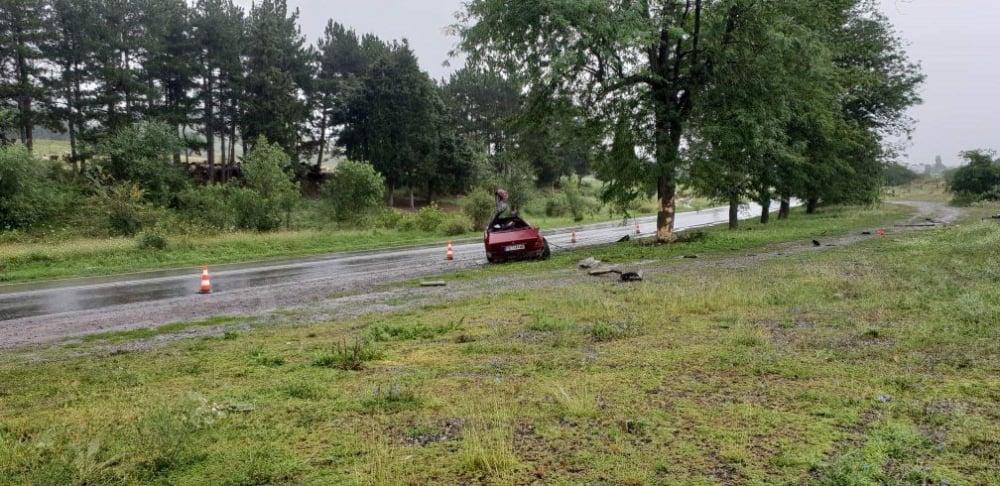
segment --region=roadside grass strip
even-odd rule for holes
[[[0,355],[0,483],[11,484],[355,484],[951,484],[1000,484],[1000,225],[988,222],[869,238],[852,245],[740,263],[748,249],[782,237],[815,237],[819,222],[831,234],[858,227],[847,211],[836,217],[783,221],[771,238],[754,228],[741,231],[746,239],[710,234],[702,251],[733,258],[727,266],[677,259],[677,247],[615,246],[594,252],[606,261],[659,260],[644,282],[626,283],[594,277],[543,288],[503,288],[398,313],[368,315],[322,324],[253,327],[249,332],[178,340],[143,351],[104,353],[95,343],[7,351]],[[451,287],[508,272],[533,278],[561,260],[506,267],[449,279]]]

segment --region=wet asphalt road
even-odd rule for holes
[[[454,244],[454,261],[445,260],[445,243],[431,247],[416,247],[333,254],[327,256],[280,261],[210,266],[212,297],[251,292],[258,296],[269,287],[284,288],[287,293],[289,285],[307,288],[311,282],[330,281],[344,282],[361,281],[375,274],[396,275],[401,279],[441,274],[461,268],[468,268],[486,262],[482,240],[466,241]],[[63,320],[83,311],[92,311],[130,305],[154,305],[176,309],[178,318],[183,317],[185,309],[198,307],[207,296],[198,295],[201,271],[199,267],[114,276],[74,279],[30,284],[0,286],[0,341],[3,334],[3,327],[12,326],[26,319],[36,322],[45,320],[46,316],[59,315]],[[640,236],[651,236],[655,231],[655,216],[635,220],[582,226],[575,228],[577,243],[571,243],[572,229],[542,231],[555,252],[575,250],[614,242],[626,235],[636,237],[636,220],[639,225]],[[677,214],[675,230],[683,230],[727,221],[728,208],[721,207]],[[758,205],[741,208],[741,219],[756,217],[761,212]],[[79,317],[85,320],[90,312]]]

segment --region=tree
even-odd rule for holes
[[[140,0],[96,0],[93,5],[96,17],[95,22],[87,26],[89,31],[88,79],[84,80],[94,84],[94,108],[90,117],[104,129],[103,133],[112,133],[140,120],[152,91],[142,78],[142,66],[147,56],[145,27],[142,21],[146,5]]]
[[[262,230],[275,229],[280,223],[284,214],[286,226],[290,226],[292,211],[300,199],[298,187],[293,179],[291,159],[277,143],[270,143],[263,135],[254,143],[254,147],[244,158],[243,174],[248,188],[253,194],[246,194],[256,199],[252,202],[243,197],[243,202],[258,211],[251,213],[253,224],[245,224],[242,226]]]
[[[178,130],[191,122],[194,99],[190,94],[195,90],[196,58],[197,49],[192,32],[191,11],[184,0],[160,0],[147,5],[142,14],[146,39],[147,58],[143,65],[142,75],[150,94],[146,111],[147,119],[162,121]],[[179,162],[180,153],[176,152],[174,160]]]
[[[981,199],[1000,199],[1000,163],[993,160],[996,155],[995,151],[989,150],[978,149],[960,152],[960,156],[968,164],[958,168],[953,175],[949,185],[949,190],[956,194],[956,199],[973,201]]]
[[[356,33],[342,25],[331,20],[327,24],[323,37],[318,41],[315,79],[309,94],[312,130],[310,134],[317,152],[316,163],[313,170],[318,173],[320,169],[334,125],[338,119],[343,119],[351,93],[357,89],[361,78],[368,66],[369,60],[363,52]]]
[[[41,45],[45,43],[51,31],[44,25],[44,20],[47,16],[45,2],[38,0],[1,0],[0,5],[0,102],[14,108],[14,124],[17,128],[18,138],[30,151],[33,145],[33,131],[39,116],[37,109],[48,94],[41,81],[42,57]]]
[[[216,182],[216,149],[220,147],[223,165],[228,165],[234,162],[237,131],[240,115],[244,76],[241,54],[245,32],[244,12],[230,0],[197,0],[191,20],[195,47],[194,51],[197,64],[197,77],[200,81],[198,96],[200,105],[196,116],[205,137],[206,158],[208,163],[209,181]],[[227,137],[229,141],[229,151],[225,150]],[[228,169],[223,176],[228,177]]]
[[[354,160],[370,160],[376,170],[385,176],[391,204],[393,189],[403,186],[410,187],[410,206],[414,205],[413,188],[422,186],[432,172],[439,145],[438,118],[442,112],[436,88],[426,74],[419,69],[416,58],[406,42],[393,44],[389,52],[376,60],[364,78],[361,88],[350,104],[343,134],[337,142],[345,147],[348,157]]]
[[[885,170],[885,174],[886,184],[889,186],[903,186],[919,178],[920,176],[910,168],[902,164],[894,162],[886,165]]]
[[[452,115],[459,135],[482,141],[491,155],[495,155],[511,147],[513,135],[511,129],[517,116],[520,112],[522,99],[518,84],[496,72],[465,67],[452,74],[442,90],[442,96]]]
[[[106,158],[103,166],[113,182],[120,183],[128,181],[135,183],[141,190],[147,201],[166,206],[174,203],[174,197],[190,184],[187,175],[173,159],[173,154],[180,150],[182,145],[175,128],[162,122],[141,122],[117,130],[105,138],[98,147],[98,153]]]
[[[44,77],[44,83],[52,92],[49,109],[69,133],[70,149],[70,159],[75,164],[79,163],[80,172],[84,170],[86,156],[80,142],[90,128],[90,109],[93,104],[89,71],[91,54],[95,41],[91,26],[98,21],[95,15],[96,7],[94,0],[51,0],[51,13],[49,26],[53,35],[42,46],[43,56],[57,68]]]
[[[263,0],[253,5],[248,18],[244,52],[246,73],[242,103],[245,110],[241,120],[241,130],[244,140],[256,141],[260,135],[283,148],[294,160],[298,161],[300,128],[307,118],[308,112],[303,99],[303,89],[307,85],[310,74],[308,67],[309,53],[305,46],[305,40],[297,24],[298,10],[289,13],[286,0]]]
[[[348,221],[355,220],[381,203],[385,190],[385,178],[375,170],[371,164],[347,160],[339,163],[333,173],[327,185],[327,193],[333,207],[335,219],[342,221]]]
[[[705,87],[713,57],[740,38],[739,19],[744,2],[690,0],[679,2],[651,2],[646,0],[610,3],[594,0],[574,2],[501,2],[493,0],[474,0],[468,3],[459,31],[462,36],[462,49],[469,53],[469,62],[494,67],[545,88],[554,95],[569,97],[588,109],[590,118],[602,120],[608,134],[620,114],[637,117],[645,135],[636,141],[651,155],[654,163],[638,167],[638,171],[618,174],[634,178],[616,185],[643,187],[651,180],[655,182],[659,204],[657,223],[657,240],[663,242],[672,240],[677,182],[681,166],[681,143],[689,122],[694,101]]]
[[[231,163],[235,157],[234,150],[242,96],[244,74],[241,57],[245,28],[244,12],[230,0],[197,0],[192,17],[192,32],[199,85],[198,96],[200,104],[197,118],[205,138],[206,157],[209,171],[209,182],[215,182],[217,144],[221,149],[222,160]],[[227,158],[226,142],[227,134],[231,148]]]

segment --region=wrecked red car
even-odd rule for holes
[[[531,226],[517,215],[515,210],[508,216],[502,216],[507,208],[506,202],[508,195],[506,191],[499,189],[495,194],[497,205],[497,212],[484,233],[484,242],[487,261],[494,263],[500,263],[511,260],[536,259],[547,259],[551,254],[549,245],[546,239],[541,236],[539,228]]]

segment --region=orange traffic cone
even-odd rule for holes
[[[571,234],[571,244],[575,244],[577,243],[577,239],[575,230],[573,230]]]
[[[207,265],[203,265],[202,270],[200,292],[198,293],[204,294],[208,294],[212,292],[209,274]]]
[[[640,226],[638,221],[636,221],[635,228],[635,233],[636,235],[640,235],[641,233]]]
[[[447,246],[446,256],[446,260],[452,260],[454,259],[454,255],[453,250],[452,241],[448,241]]]

